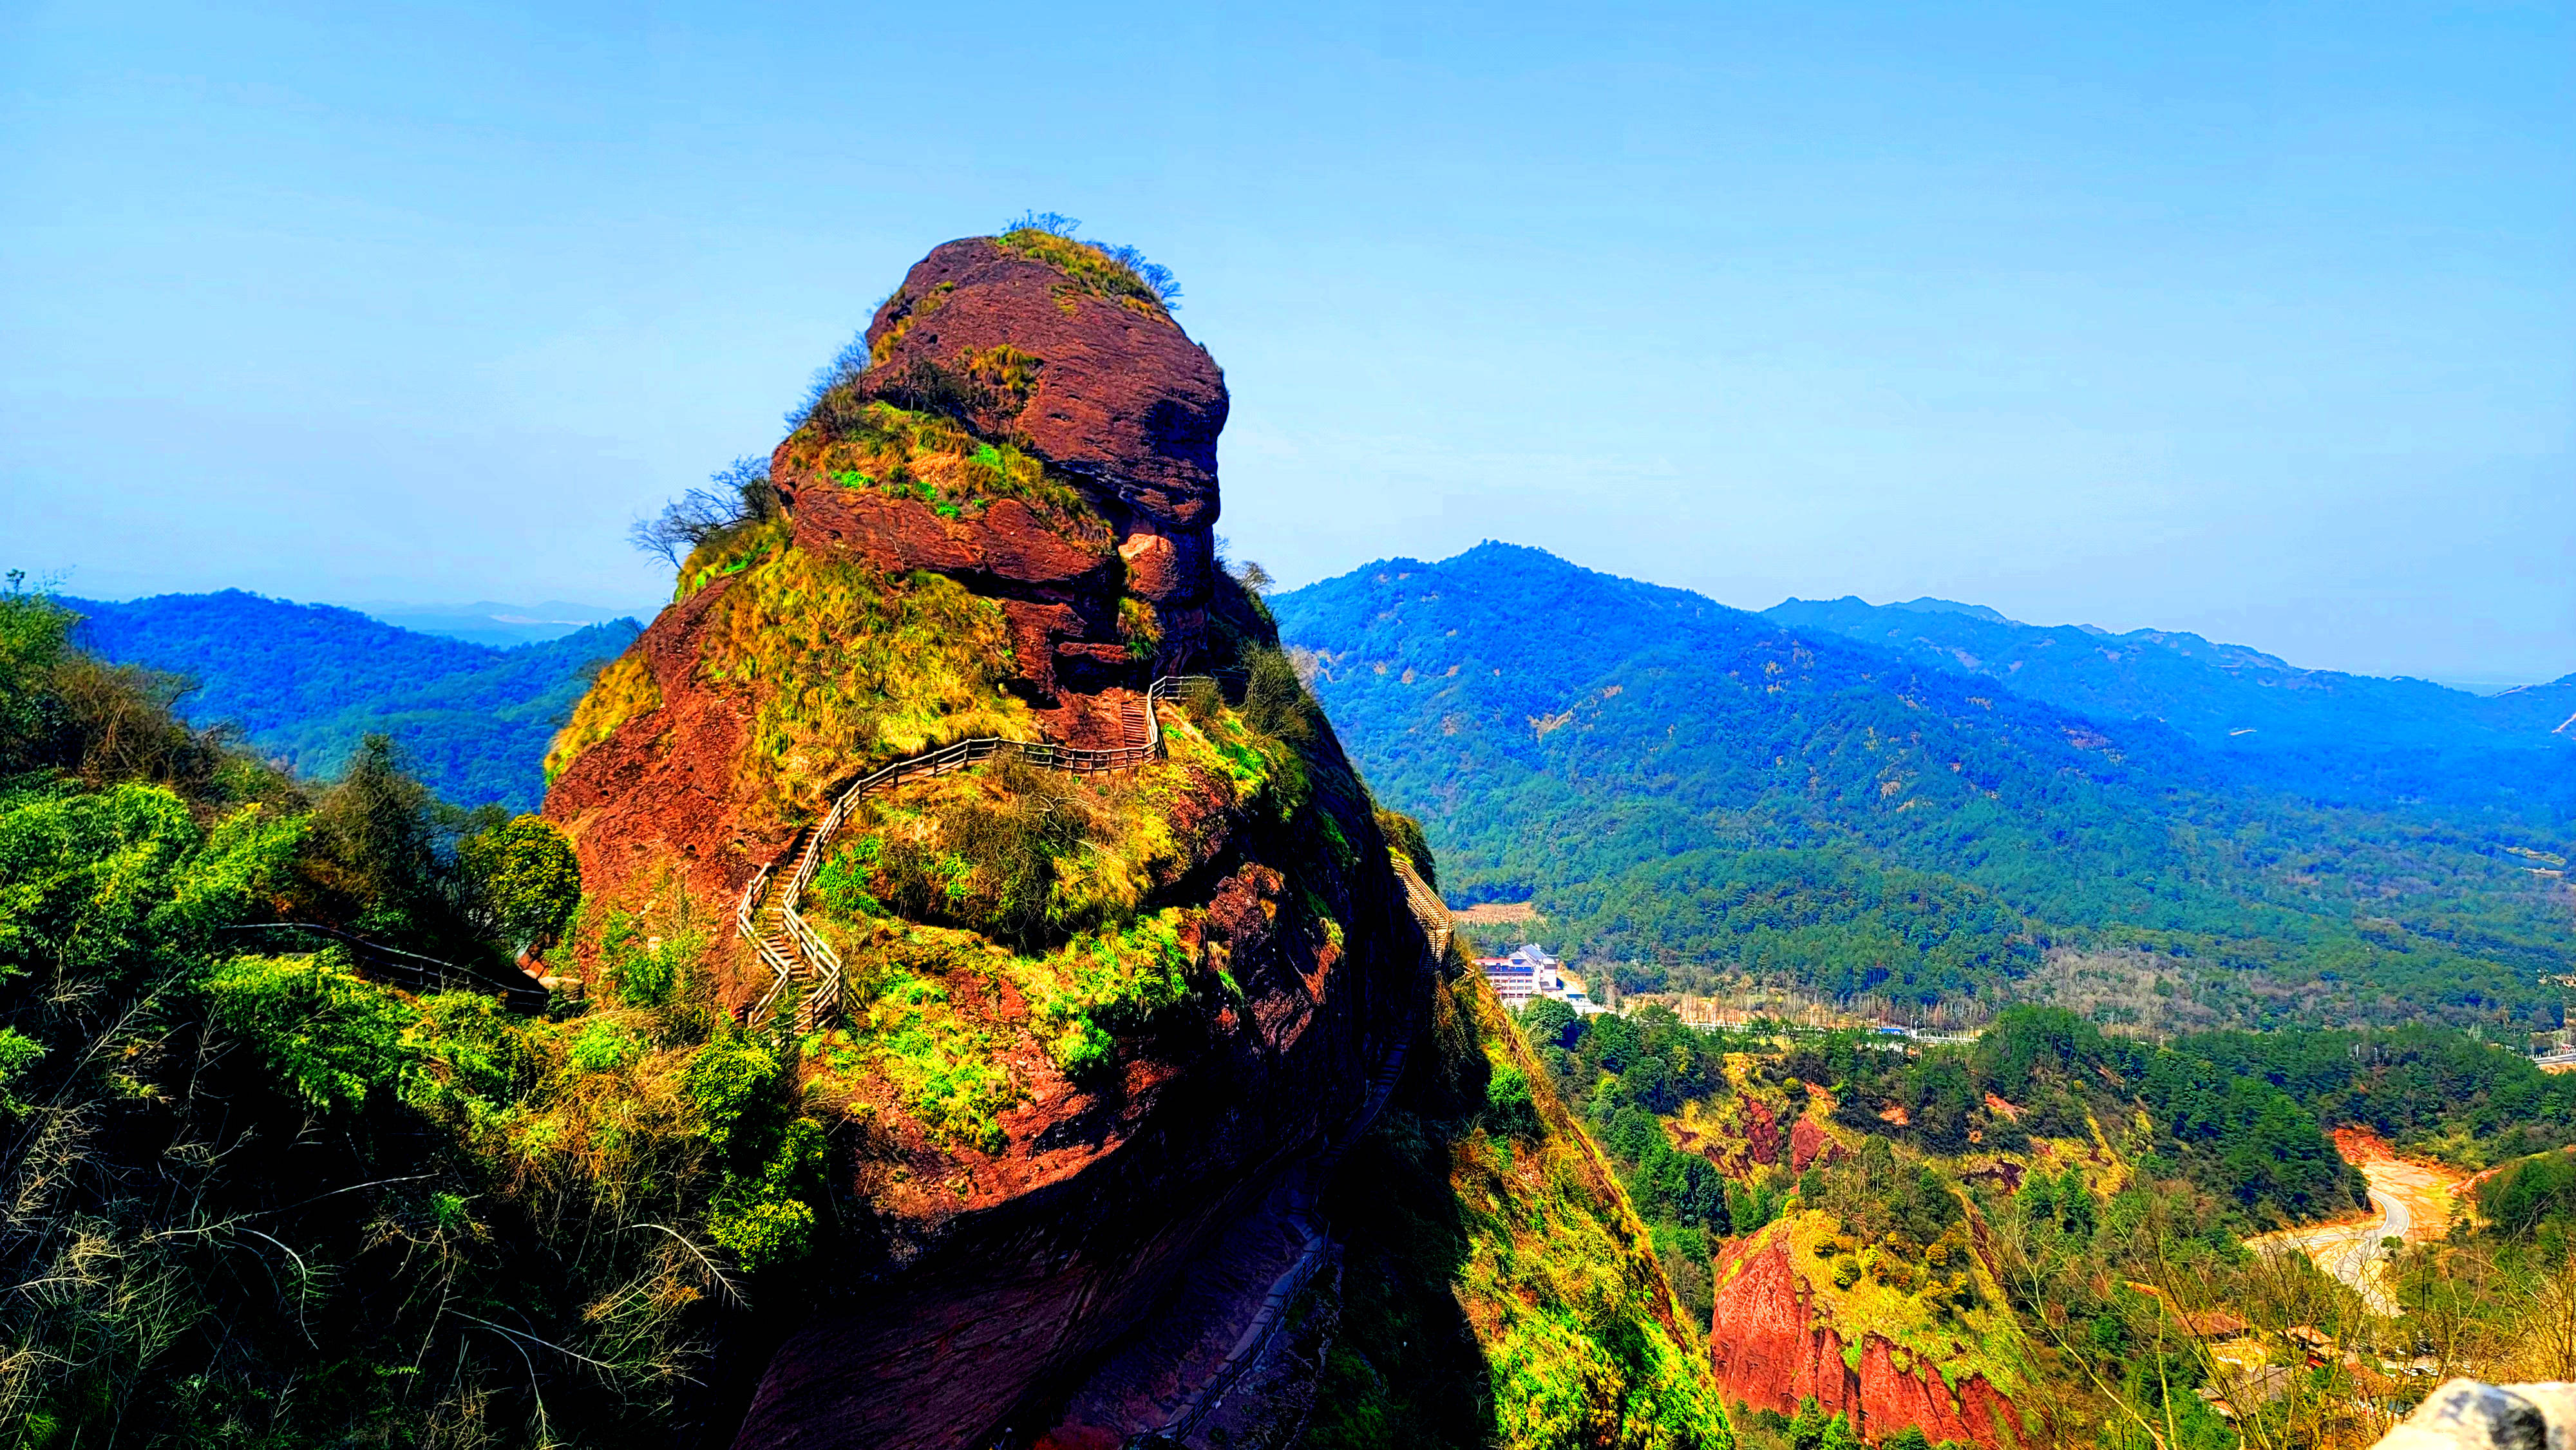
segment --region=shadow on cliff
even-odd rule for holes
[[[1325,1210],[1345,1248],[1340,1329],[1324,1369],[1314,1417],[1300,1445],[1310,1450],[1352,1450],[1389,1445],[1474,1447],[1494,1443],[1498,1428],[1485,1356],[1454,1290],[1469,1258],[1469,1238],[1451,1179],[1452,1142],[1484,1101],[1487,1069],[1481,1052],[1458,1053],[1426,1031],[1384,1116],[1345,1156],[1325,1198]]]

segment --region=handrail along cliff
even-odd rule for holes
[[[1216,566],[1216,439],[1229,407],[1222,374],[1118,257],[1046,229],[943,244],[912,269],[770,458],[765,505],[697,546],[675,601],[594,687],[552,757],[547,813],[571,835],[596,909],[658,923],[687,901],[724,901],[740,954],[719,1002],[835,1115],[823,1170],[835,1209],[795,1282],[805,1306],[778,1326],[735,1436],[737,1446],[979,1444],[1053,1420],[1142,1328],[1204,1323],[1188,1373],[1120,1423],[1191,1431],[1278,1339],[1280,1311],[1322,1259],[1315,1176],[1386,1099],[1429,1003],[1447,913],[1390,855],[1369,798],[1284,655],[1262,602]],[[1198,1265],[1285,1222],[1303,1243],[1249,1294],[1177,1306]]]

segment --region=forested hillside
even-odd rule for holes
[[[712,998],[710,926],[645,929],[626,914],[585,910],[570,842],[538,817],[444,811],[373,740],[329,788],[309,786],[170,718],[149,672],[103,664],[67,646],[70,616],[44,597],[10,589],[0,597],[0,1121],[11,1137],[0,1261],[19,1292],[0,1298],[0,1418],[14,1446],[720,1444],[708,1406],[742,1398],[712,1349],[805,1292],[797,1268],[816,1244],[820,1130],[774,1045],[735,1034]],[[512,961],[533,952],[570,966],[574,938],[607,953],[603,984],[587,993],[539,993]],[[545,998],[543,1016],[505,1008]]]
[[[1762,616],[1805,635],[1833,634],[1895,651],[1915,663],[1995,681],[2017,694],[2103,720],[2147,719],[2169,725],[2235,767],[2249,783],[2279,785],[2323,798],[2378,803],[2417,799],[2563,820],[2576,796],[2576,676],[2484,697],[2418,679],[2388,679],[2298,668],[2265,653],[2180,632],[2139,630],[2117,635],[2084,626],[2041,627],[2018,623],[1990,610],[1927,600],[1879,607],[1850,597],[1830,601],[1788,600]]]
[[[2335,807],[2247,784],[2234,764],[2153,721],[2101,722],[1979,679],[1831,636],[1813,638],[1692,594],[1599,575],[1531,549],[1489,544],[1444,562],[1391,561],[1274,598],[1284,638],[1312,653],[1317,691],[1384,798],[1426,822],[1454,901],[1534,900],[1565,947],[1618,966],[1622,986],[1704,988],[1731,972],[1914,1003],[2004,997],[2052,946],[2152,948],[2171,969],[2165,987],[2205,1003],[2219,1020],[2509,1018],[2555,1026],[2562,992],[2546,983],[2576,945],[2576,898],[2556,871],[2568,847],[2559,828],[2525,818]]]
[[[1517,1018],[1550,1082],[1604,1142],[1691,1313],[1710,1323],[1714,1366],[1752,1445],[1813,1445],[1822,1421],[1841,1416],[1877,1444],[1904,1444],[1909,1425],[1933,1441],[2153,1445],[2313,1444],[2365,1394],[2403,1402],[2447,1373],[2563,1376],[2576,1346],[2533,1327],[2562,1322],[2576,1278],[2563,1249],[2576,1213],[2576,1160],[2550,1149],[2576,1139],[2576,1084],[2449,1029],[2198,1034],[2161,1046],[2110,1036],[2061,1009],[2011,1007],[1973,1043],[1919,1047],[1869,1033],[1796,1031],[1771,1022],[1718,1033],[1687,1027],[1666,1007],[1580,1018],[1562,1003],[1538,1001]],[[2395,1258],[2399,1320],[2382,1320],[2300,1254],[2266,1255],[2245,1241],[2259,1230],[2338,1217],[2363,1204],[2364,1184],[2327,1132],[2362,1127],[2470,1167],[2503,1165],[2480,1180],[2460,1230]],[[2322,1334],[2359,1352],[2321,1357],[2306,1380],[2240,1396],[2290,1334]],[[2428,1352],[2435,1374],[2407,1387],[2372,1367]],[[1794,1374],[1838,1350],[1861,1365],[1854,1381]],[[1909,1392],[1907,1364],[1937,1371],[1943,1392]]]
[[[598,665],[622,652],[639,631],[631,620],[595,625],[544,643],[500,649],[398,628],[349,610],[226,591],[207,595],[168,595],[121,603],[64,600],[83,619],[76,638],[100,658],[183,675],[197,687],[176,703],[182,716],[197,726],[232,723],[249,746],[307,775],[333,776],[366,734],[389,734],[412,767],[443,800],[462,805],[495,804],[532,811],[543,793],[542,756]]]

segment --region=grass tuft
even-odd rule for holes
[[[641,650],[631,650],[607,666],[576,707],[572,717],[552,743],[544,760],[544,777],[550,786],[583,752],[611,736],[623,723],[661,708],[659,687]]]

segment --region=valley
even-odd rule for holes
[[[2389,1238],[2411,1247],[2433,1242],[2447,1234],[2461,1186],[2471,1175],[2443,1164],[2400,1158],[2366,1129],[2340,1128],[2331,1134],[2341,1155],[2358,1168],[2368,1186],[2371,1210],[2350,1220],[2280,1231],[2247,1241],[2258,1254],[2275,1246],[2310,1257],[2318,1267],[2351,1288],[2373,1314],[2394,1318],[2399,1308],[2389,1289],[2386,1270]]]
[[[147,1396],[157,1443],[334,1443],[373,1423],[542,1444],[1466,1447],[1809,1450],[2360,1446],[2435,1374],[2576,1374],[2576,1347],[2516,1330],[2576,1302],[2576,1085],[2523,1053],[2566,1022],[2571,811],[2559,683],[2492,699],[2317,672],[2191,636],[2036,630],[1976,609],[1798,603],[1756,615],[1503,544],[1271,593],[1213,539],[1224,376],[1173,319],[1151,264],[1035,219],[931,252],[817,381],[776,448],[652,520],[678,571],[668,609],[504,651],[239,592],[107,602],[0,597],[11,712],[1,718],[0,1108],[65,1145],[12,1168],[31,1228],[5,1243],[21,1276],[70,1286],[6,1323],[68,1369],[0,1384],[26,1425],[88,1427],[96,1406]],[[1498,994],[1479,957],[1541,939],[1567,959],[1553,992]],[[101,1243],[177,1315],[165,1342]],[[329,1392],[292,1398],[319,1320]],[[137,1188],[163,1163],[191,1164],[185,1194]]]
[[[2450,727],[2416,716],[2375,744],[2427,771],[2449,770],[2441,729],[2494,750],[2529,791],[2473,801],[2325,790],[2293,763],[2220,750],[2159,718],[2084,714],[1927,652],[1861,642],[1790,613],[1795,629],[1687,593],[1589,572],[1534,549],[1488,543],[1448,561],[1389,560],[1272,599],[1286,641],[1311,654],[1315,689],[1380,791],[1426,823],[1456,905],[1525,904],[1548,918],[1553,947],[1580,965],[1606,966],[1620,991],[1708,993],[1729,976],[1788,985],[1900,1022],[1939,1003],[1982,1020],[2010,1000],[2070,1000],[2112,1021],[2168,1027],[2431,1020],[2554,1027],[2566,990],[2549,980],[2576,951],[2576,914],[2526,853],[2566,855],[2576,751],[2493,704],[2417,682],[2343,681],[2320,695],[2327,734],[2342,711],[2374,712],[2380,683],[2407,699],[2454,697]],[[2169,694],[2247,687],[2225,668],[2170,649]],[[2085,702],[2151,703],[2162,696],[2096,696]]]

